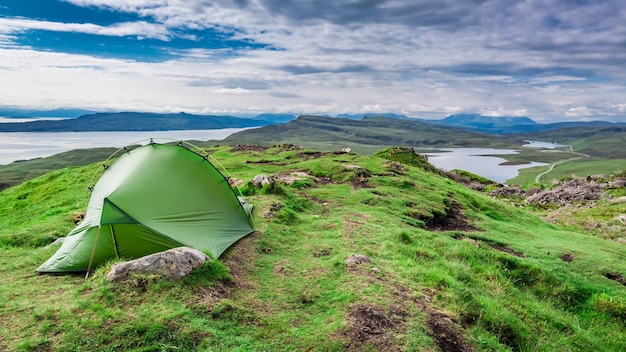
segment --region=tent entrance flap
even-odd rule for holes
[[[119,224],[123,223],[130,224],[135,224],[139,222],[119,207],[115,205],[112,201],[107,198],[104,198],[102,209],[101,220],[101,224]]]

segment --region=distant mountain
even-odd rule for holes
[[[474,114],[460,114],[458,115],[450,115],[444,119],[445,122],[451,124],[473,124],[478,126],[482,125],[491,126],[499,126],[522,125],[526,125],[535,124],[536,122],[531,119],[527,117],[516,117],[502,116],[498,117],[486,116]]]
[[[185,113],[173,114],[141,113],[132,112],[121,112],[117,113],[100,113],[85,115],[75,119],[53,120],[48,120],[14,123],[0,123],[0,132],[72,132],[95,131],[154,131],[177,130],[195,130],[229,128],[257,127],[267,125],[270,121],[254,119],[240,118],[228,116],[194,115]]]
[[[468,130],[476,131],[495,134],[517,134],[530,133],[576,127],[591,127],[614,126],[626,126],[625,122],[615,123],[604,121],[592,121],[586,122],[582,121],[572,122],[562,122],[542,124],[535,121],[527,117],[515,117],[503,116],[499,117],[485,116],[474,114],[460,114],[456,115],[451,115],[441,120],[420,120],[439,125],[461,128]]]
[[[335,117],[339,118],[343,118],[355,120],[361,120],[366,117],[373,117],[380,116],[392,118],[400,118],[405,119],[409,118],[405,115],[403,115],[392,113],[363,113],[361,114],[340,114]]]
[[[17,117],[21,118],[36,117],[56,117],[75,118],[83,115],[96,113],[94,111],[82,109],[65,109],[43,110],[30,110],[20,109],[0,108],[0,116],[7,117]]]
[[[279,114],[267,113],[263,113],[253,117],[253,119],[266,121],[274,123],[285,123],[296,119],[298,117],[294,114]]]

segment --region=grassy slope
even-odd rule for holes
[[[464,330],[465,339],[477,350],[617,351],[626,349],[626,287],[605,277],[606,272],[626,276],[625,245],[570,231],[544,222],[526,212],[491,199],[420,168],[392,163],[380,158],[348,154],[324,155],[272,148],[266,152],[233,152],[223,146],[212,153],[235,177],[247,180],[260,173],[271,174],[305,171],[329,183],[297,182],[293,185],[263,190],[248,197],[255,205],[255,222],[259,231],[231,248],[222,259],[178,283],[140,278],[121,286],[104,281],[104,267],[86,281],[79,275],[37,275],[32,271],[55,251],[40,246],[72,229],[71,212],[79,211],[85,195],[84,190],[98,166],[60,170],[0,192],[0,281],[0,350],[160,350],[350,350],[361,349],[438,350],[430,328],[448,324],[448,338],[457,330]],[[441,232],[425,230],[429,218],[439,218],[454,201],[461,205],[466,218],[482,231],[453,230]],[[368,255],[374,263],[353,267],[343,263],[347,256],[357,253]],[[493,248],[503,244],[525,256],[520,258]],[[570,264],[558,258],[567,252],[576,257]],[[352,181],[366,181],[371,188],[354,188]],[[364,170],[345,167],[359,164]]]
[[[64,168],[70,166],[83,166],[88,165],[97,161],[104,161],[118,149],[116,148],[92,148],[94,149],[74,150],[58,154],[48,157],[16,162],[5,165],[0,165],[0,190],[1,190],[52,171]]]
[[[406,119],[398,119],[379,116],[375,117],[368,117],[362,120],[355,120],[313,116],[300,116],[298,119],[282,125],[271,125],[260,128],[248,130],[236,133],[225,139],[222,143],[231,144],[245,144],[274,145],[286,143],[292,143],[319,150],[340,150],[347,147],[358,153],[369,154],[376,152],[385,146],[393,146],[398,145],[416,147],[500,147],[507,148],[522,145],[521,139],[504,136],[497,136]]]
[[[541,177],[541,182],[551,182],[573,176],[578,177],[585,177],[589,175],[610,174],[614,174],[626,169],[626,159],[592,158],[575,158],[557,165],[547,174]],[[506,182],[509,184],[516,185],[528,185],[534,183],[537,175],[549,169],[550,165],[530,168],[520,170],[518,176]]]

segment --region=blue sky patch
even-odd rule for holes
[[[238,50],[267,49],[268,45],[247,40],[235,39],[235,35],[241,36],[235,29],[226,29],[213,27],[204,29],[166,28],[149,17],[141,17],[135,14],[120,12],[98,7],[80,7],[64,1],[10,0],[4,5],[0,5],[0,17],[18,19],[26,19],[47,22],[53,22],[60,25],[73,23],[98,25],[104,30],[110,27],[140,22],[162,26],[163,32],[160,36],[140,33],[120,36],[98,33],[89,33],[89,29],[80,30],[16,29],[13,33],[13,43],[17,46],[27,47],[39,51],[64,52],[62,53],[89,55],[96,57],[126,59],[145,62],[157,62],[184,56],[185,51],[191,49],[228,49],[234,55]]]

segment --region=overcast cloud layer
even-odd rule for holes
[[[438,118],[455,113],[477,113],[496,116],[529,116],[537,121],[602,119],[626,121],[626,11],[622,0],[592,1],[546,0],[541,1],[475,0],[362,0],[340,1],[295,0],[47,0],[7,0],[0,3],[0,106],[39,109],[70,108],[249,115],[265,112],[314,113],[327,114],[393,112],[410,116]]]

